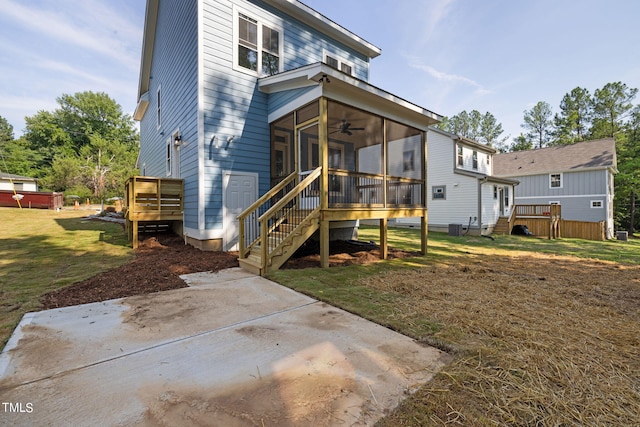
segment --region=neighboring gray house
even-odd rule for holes
[[[428,193],[427,197],[428,213],[428,227],[430,231],[448,231],[449,224],[461,224],[464,231],[474,234],[490,234],[501,216],[509,216],[514,203],[514,187],[518,184],[517,180],[495,177],[493,171],[493,157],[498,151],[484,144],[433,127],[428,130],[427,142],[428,150]],[[395,222],[400,225],[414,225],[418,223],[417,218],[399,218]]]
[[[516,189],[515,204],[561,204],[563,219],[593,222],[606,221],[607,238],[613,237],[614,226],[613,218],[614,176],[617,172],[616,146],[613,137],[568,145],[494,155],[494,175],[520,180],[520,184]]]
[[[23,176],[0,172],[0,190],[23,191],[30,191],[34,192],[38,191],[37,179]]]
[[[147,0],[138,102],[134,118],[140,122],[140,172],[147,176],[180,178],[184,180],[184,207],[183,232],[186,241],[199,248],[231,250],[237,246],[239,234],[238,215],[275,185],[297,172],[301,178],[322,167],[319,183],[305,190],[304,201],[310,210],[321,205],[323,212],[319,220],[308,221],[314,227],[319,225],[322,237],[345,221],[352,225],[361,217],[385,220],[401,216],[426,216],[426,131],[442,117],[368,83],[370,61],[381,53],[380,49],[297,0]],[[280,232],[292,223],[279,223],[272,228]]]

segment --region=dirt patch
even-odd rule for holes
[[[184,244],[183,239],[174,234],[164,233],[148,237],[141,241],[132,261],[120,267],[104,272],[85,280],[47,294],[42,299],[43,309],[49,309],[101,301],[181,288],[188,285],[178,276],[198,272],[215,271],[238,266],[237,252],[206,252]],[[331,242],[330,253],[330,266],[342,266],[380,261],[380,251],[377,245],[359,242],[337,242]],[[314,244],[305,247],[286,263],[283,268],[299,269],[320,266],[319,248]],[[389,259],[416,256],[417,253],[396,250],[389,248]]]
[[[173,234],[158,234],[141,241],[132,261],[120,267],[104,272],[85,280],[47,294],[42,299],[43,309],[48,309],[101,301],[186,287],[185,283],[179,276],[185,274],[208,271],[215,271],[238,266],[237,253],[231,252],[205,252],[185,244],[182,238]]]

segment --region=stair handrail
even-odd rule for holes
[[[293,172],[259,198],[242,212],[237,217],[239,224],[239,238],[238,242],[239,248],[239,257],[242,258],[246,257],[248,249],[245,245],[245,218],[256,211],[266,203],[275,195],[298,177],[298,172]]]
[[[314,170],[302,181],[262,215],[258,219],[259,222],[261,222],[265,219],[267,219],[275,213],[281,209],[287,204],[293,200],[296,196],[304,191],[315,179],[319,177],[322,171],[322,167],[319,167]]]
[[[268,263],[269,250],[268,246],[269,232],[268,227],[269,221],[276,213],[280,211],[319,178],[322,172],[322,167],[320,166],[314,170],[303,180],[298,184],[274,205],[258,218],[259,224],[260,234],[259,238],[261,251],[261,270],[265,270]]]

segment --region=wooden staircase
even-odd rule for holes
[[[273,249],[267,252],[267,262],[263,264],[263,247],[261,242],[258,242],[250,249],[246,258],[240,258],[239,263],[241,267],[255,274],[263,275],[270,271],[279,269],[319,228],[320,211],[319,208],[312,211],[299,211],[300,215],[291,215],[291,219],[278,225],[268,236],[267,243],[268,247]]]
[[[299,177],[297,173],[292,174],[272,189],[238,216],[240,229],[239,244],[239,266],[255,274],[264,275],[281,267],[295,252],[302,245],[319,229],[321,209],[317,202],[321,168],[317,168],[296,186],[296,181]]]
[[[509,222],[509,217],[504,216],[500,216],[496,225],[493,230],[493,234],[497,234],[508,235],[511,233]]]

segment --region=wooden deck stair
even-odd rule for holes
[[[493,234],[496,234],[509,235],[511,232],[509,224],[509,217],[504,216],[500,216],[502,217],[499,217],[498,221],[495,227],[494,226]]]
[[[269,271],[275,270],[281,267],[319,228],[320,211],[317,209],[302,215],[294,215],[293,218],[301,218],[297,220],[292,219],[280,224],[272,231],[268,235],[267,245],[273,250],[263,252],[262,244],[258,242],[251,249],[247,257],[238,259],[241,267],[255,274],[262,275]],[[265,252],[272,252],[267,257],[267,261],[263,263],[262,258]]]
[[[255,274],[264,275],[281,267],[295,252],[302,245],[319,229],[321,209],[318,203],[317,191],[322,168],[317,168],[306,176],[302,181],[298,182],[299,176],[295,173],[286,178],[259,199],[238,216],[240,228],[239,245],[239,263],[241,267]]]

